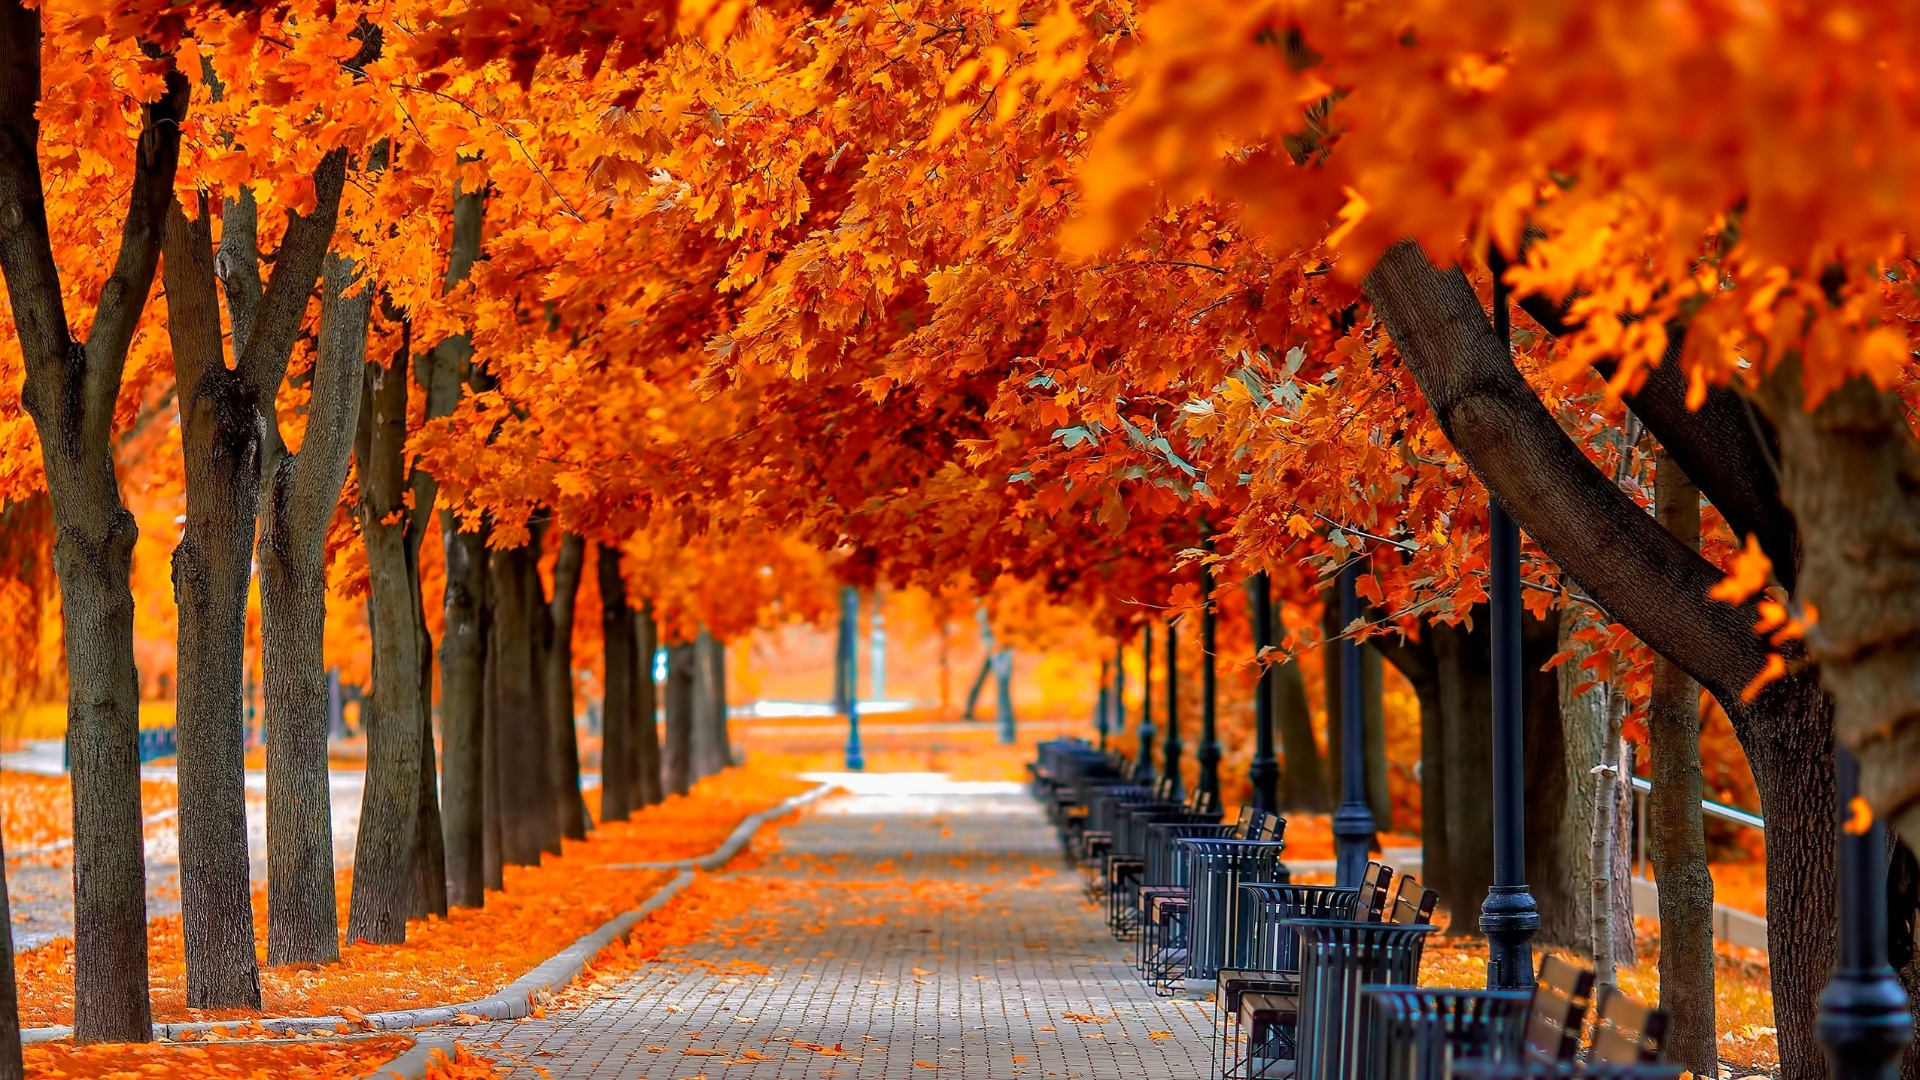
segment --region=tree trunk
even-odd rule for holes
[[[572,642],[575,606],[584,560],[585,540],[577,534],[569,533],[563,535],[554,571],[554,594],[550,605],[554,642],[548,654],[545,683],[549,731],[551,736],[550,761],[554,767],[551,782],[555,798],[555,814],[565,839],[584,840],[591,822],[581,793],[579,755],[574,713]]]
[[[440,652],[444,798],[443,829],[449,904],[458,907],[478,907],[484,905],[485,872],[483,760],[486,646],[487,564],[485,524],[476,532],[460,532],[458,520],[451,510],[443,510],[442,525],[446,564],[445,618]]]
[[[1594,954],[1593,832],[1598,796],[1598,775],[1592,771],[1603,757],[1607,725],[1605,696],[1597,686],[1575,693],[1581,686],[1594,680],[1592,671],[1579,665],[1587,654],[1574,635],[1592,620],[1585,612],[1571,611],[1561,614],[1560,645],[1571,657],[1556,670],[1565,743],[1565,770],[1569,796],[1562,806],[1562,817],[1554,826],[1569,835],[1583,837],[1583,842],[1571,845],[1561,866],[1547,868],[1575,900],[1560,918],[1544,919],[1539,939],[1590,957]]]
[[[715,638],[711,645],[715,709],[717,713],[717,740],[721,769],[735,765],[734,751],[730,735],[727,669],[727,646],[725,641]],[[1011,672],[1011,651],[1003,651],[1007,658],[1006,670],[1001,679],[1002,697],[1004,701]],[[883,657],[876,646],[876,658],[883,661]]]
[[[328,770],[330,684],[324,661],[326,586],[325,538],[347,470],[363,374],[372,289],[364,284],[352,296],[353,268],[349,261],[331,256],[326,263],[318,355],[306,431],[299,454],[282,456],[268,481],[257,554],[261,586],[268,826],[268,964],[333,963],[340,955]]]
[[[537,690],[539,668],[536,616],[546,607],[531,571],[536,549],[530,544],[492,552],[493,642],[496,651],[490,665],[494,686],[497,787],[499,792],[500,858],[505,865],[538,865],[549,836],[557,836],[546,780],[546,739],[542,699]]]
[[[190,222],[176,203],[169,215],[164,273],[169,299],[169,329],[177,383],[187,508],[182,538],[173,555],[173,580],[178,612],[177,738],[179,749],[179,878],[188,1004],[195,1008],[259,1008],[260,996],[252,914],[245,799],[244,701],[246,612],[260,480],[260,436],[248,371],[227,367],[214,273],[210,220],[203,200],[200,219]]]
[[[689,642],[669,644],[666,683],[664,689],[665,740],[663,758],[663,785],[667,795],[686,795],[695,777],[693,773],[693,737],[695,684],[694,661],[694,645]]]
[[[482,870],[484,889],[499,890],[504,887],[504,845],[500,774],[500,670],[503,663],[503,644],[499,630],[496,600],[492,592],[492,576],[488,574],[488,601],[485,609],[484,636],[487,650],[483,674],[482,728]]]
[[[721,691],[716,676],[715,638],[703,627],[693,643],[695,691],[694,698],[693,743],[694,777],[698,779],[717,773],[726,766],[723,748],[724,707],[719,698]]]
[[[16,977],[11,959],[0,967],[0,1080],[25,1080]],[[12,923],[9,899],[5,886],[4,873],[5,860],[3,845],[0,845],[0,947],[10,959],[13,955],[14,948],[11,930]]]
[[[1304,679],[1298,663],[1291,659],[1277,667],[1274,674],[1276,721],[1284,761],[1283,788],[1288,809],[1311,812],[1329,812],[1332,808],[1324,765],[1313,729]]]
[[[532,721],[530,771],[528,796],[532,801],[532,819],[539,831],[539,844],[541,852],[557,855],[561,852],[562,827],[553,777],[557,767],[553,759],[554,735],[548,681],[555,635],[551,604],[538,568],[542,545],[543,527],[536,530],[522,571],[525,575],[531,623]]]
[[[641,806],[655,805],[664,798],[661,747],[657,718],[658,693],[654,679],[654,663],[658,633],[650,604],[644,604],[635,612],[635,661],[633,705],[632,713],[634,726],[629,735],[629,765],[631,797]]]
[[[600,683],[607,693],[601,705],[600,784],[600,821],[625,821],[640,803],[634,771],[636,755],[630,745],[635,736],[639,719],[635,699],[636,653],[633,611],[627,607],[627,583],[620,575],[620,549],[602,543],[599,558],[600,604],[600,638],[605,656],[605,673]]]
[[[164,58],[163,95],[144,106],[120,248],[84,344],[73,340],[50,238],[38,158],[41,35],[40,12],[16,0],[0,0],[0,237],[0,261],[26,374],[20,396],[38,435],[56,530],[54,564],[61,590],[68,683],[68,738],[73,792],[75,1041],[145,1041],[151,1038],[144,859],[137,742],[139,691],[134,662],[131,558],[138,526],[119,498],[112,447],[112,427],[126,354],[153,283],[174,185],[180,130],[191,92],[169,55]]]
[[[369,567],[369,626],[372,643],[372,690],[362,711],[368,744],[364,802],[356,842],[347,938],[378,943],[403,943],[406,938],[406,919],[413,909],[419,881],[415,848],[422,784],[419,633],[415,614],[413,560],[409,558],[408,484],[403,455],[407,427],[410,345],[406,334],[389,365],[367,364],[355,452],[360,486],[359,514]]]
[[[1718,1076],[1713,929],[1714,884],[1710,875],[1701,803],[1703,795],[1700,752],[1700,693],[1698,685],[1672,662],[1655,655],[1648,709],[1648,725],[1652,788],[1647,805],[1650,855],[1659,891],[1660,950],[1659,955],[1660,1007],[1669,1014],[1668,1056],[1701,1077]],[[1700,531],[1699,491],[1664,450],[1655,461],[1656,514],[1666,529],[1686,544],[1697,549]]]

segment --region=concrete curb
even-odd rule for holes
[[[367,1080],[423,1080],[433,1062],[436,1050],[450,1059],[456,1054],[457,1041],[449,1035],[438,1033],[423,1033],[416,1037],[413,1047],[367,1076]]]
[[[693,868],[717,869],[737,855],[762,825],[818,800],[835,788],[831,783],[822,785],[745,818],[722,845],[704,857],[647,868],[680,869],[680,873],[654,892],[636,909],[617,916],[556,954],[502,990],[478,1000],[460,1004],[367,1014],[363,1022],[340,1016],[266,1018],[247,1021],[203,1022],[153,1025],[156,1040],[174,1040],[186,1033],[201,1034],[216,1029],[235,1032],[257,1028],[278,1033],[336,1034],[340,1025],[375,1031],[404,1030],[457,1023],[465,1016],[488,1020],[515,1020],[529,1015],[535,1001],[570,983],[595,955],[630,932],[635,925],[662,906],[694,880]],[[28,1045],[71,1037],[71,1026],[23,1028],[21,1041]]]

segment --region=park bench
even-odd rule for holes
[[[1382,903],[1379,886],[1392,870],[1370,863],[1363,888],[1314,894],[1257,890],[1261,937],[1272,951],[1262,962],[1275,964],[1273,970],[1235,969],[1229,972],[1217,1008],[1232,1010],[1231,1024],[1224,1024],[1220,1058],[1223,1075],[1242,1077],[1312,1076],[1319,1080],[1367,1076],[1368,1014],[1361,1009],[1363,986],[1413,986],[1426,934],[1430,933],[1437,895],[1406,874]],[[1285,964],[1285,949],[1296,949],[1297,968]]]
[[[1591,1078],[1595,1080],[1675,1080],[1683,1071],[1679,1065],[1662,1061],[1667,1016],[1637,1001],[1615,986],[1602,986],[1595,1000],[1592,971],[1551,954],[1543,958],[1535,991],[1530,997],[1525,1023],[1519,1034],[1505,1033],[1506,1043],[1490,1040],[1474,1045],[1461,1044],[1447,1047],[1445,1071],[1432,1071],[1432,1063],[1422,1062],[1427,1070],[1398,1074],[1417,1080],[1450,1076],[1466,1078]],[[1433,1042],[1446,1037],[1416,1021],[1385,1037]],[[1431,991],[1435,999],[1461,998],[1486,991]],[[1591,1005],[1595,1014],[1584,1051],[1579,1040]],[[1405,1040],[1386,1052],[1404,1053]]]
[[[1286,921],[1295,918],[1379,919],[1389,899],[1393,869],[1378,862],[1368,862],[1359,886],[1308,885],[1272,882],[1243,882],[1240,886],[1242,897],[1228,962],[1216,975],[1213,1063],[1216,1077],[1244,1076],[1243,1033],[1239,1028],[1241,997],[1247,993],[1262,993],[1284,998],[1297,995],[1299,976],[1299,940]],[[1284,1042],[1267,1048],[1289,1062],[1292,1058],[1292,1015],[1270,1016],[1264,1013],[1258,1018],[1263,1024],[1278,1023],[1280,1028],[1264,1026],[1253,1044],[1266,1046],[1276,1037]]]
[[[1149,846],[1153,838],[1151,827],[1164,824],[1217,826],[1221,815],[1216,798],[1197,790],[1183,802],[1153,802],[1125,807],[1119,817],[1112,846],[1106,857],[1105,872],[1109,927],[1118,940],[1130,940],[1138,931],[1137,890],[1143,881],[1147,868]]]
[[[1174,780],[1165,776],[1150,786],[1139,785],[1104,787],[1092,793],[1086,825],[1081,834],[1078,862],[1083,874],[1083,885],[1090,902],[1099,903],[1105,899],[1108,878],[1108,856],[1112,853],[1115,840],[1125,823],[1126,816],[1134,810],[1164,807],[1178,808],[1180,804],[1172,800]]]
[[[1189,980],[1211,980],[1225,960],[1238,908],[1238,885],[1243,881],[1287,882],[1287,873],[1279,858],[1284,846],[1285,820],[1276,815],[1255,811],[1236,834],[1225,837],[1182,837],[1174,839],[1176,858],[1185,864],[1185,885],[1161,888],[1143,899],[1142,939],[1154,938],[1145,952],[1144,977],[1157,993],[1168,996]]]

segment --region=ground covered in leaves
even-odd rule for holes
[[[59,1044],[28,1047],[24,1054],[29,1076],[75,1080],[191,1080],[222,1078],[237,1080],[359,1080],[411,1047],[411,1036],[394,1036],[331,1042],[280,1040],[188,1045],[159,1043],[140,1046],[100,1045],[81,1047]],[[429,1080],[491,1080],[506,1071],[490,1059],[461,1048],[453,1056],[437,1055],[426,1074]]]
[[[176,916],[152,920],[150,936],[155,1021],[244,1020],[260,1016],[346,1015],[465,1002],[489,995],[615,915],[634,908],[672,875],[668,871],[614,869],[619,864],[668,861],[700,855],[718,846],[743,818],[811,786],[782,771],[755,764],[703,780],[689,796],[672,798],[625,821],[598,827],[586,842],[567,843],[561,856],[548,856],[539,867],[508,867],[505,892],[489,894],[487,906],[412,922],[405,945],[345,944],[339,965],[262,969],[263,1012],[187,1010],[180,919]],[[45,1026],[71,1023],[73,956],[70,938],[16,956],[23,1026]],[[264,956],[264,893],[256,898],[256,935]],[[350,890],[350,875],[342,873],[339,894],[343,927]]]

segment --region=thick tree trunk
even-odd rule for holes
[[[721,755],[720,725],[724,722],[718,702],[714,674],[713,639],[709,631],[702,627],[693,644],[694,693],[693,710],[693,777],[699,779],[716,773],[726,765]]]
[[[486,531],[460,532],[457,518],[450,510],[441,512],[446,564],[445,620],[440,653],[442,697],[441,725],[444,748],[444,806],[443,825],[449,904],[475,908],[484,905],[485,871],[483,760],[484,756],[487,575]]]
[[[532,769],[530,796],[537,807],[534,818],[540,832],[541,852],[558,855],[561,851],[562,828],[553,778],[557,767],[553,759],[553,749],[556,743],[548,682],[556,633],[551,604],[537,565],[542,547],[540,539],[545,530],[541,528],[534,533],[534,541],[523,571],[526,575],[532,628],[531,641],[532,689],[535,730],[532,737],[534,756],[529,762]]]
[[[424,918],[430,915],[444,917],[448,911],[448,899],[443,822],[440,810],[438,775],[432,717],[432,669],[433,643],[424,622],[422,607],[416,606],[419,657],[421,662],[420,683],[420,764],[413,859],[415,882],[410,918]],[[415,599],[419,600],[416,560]]]
[[[182,538],[173,555],[173,580],[178,613],[179,873],[188,1005],[195,1008],[258,1008],[261,1003],[253,931],[244,781],[244,705],[246,610],[260,481],[260,439],[249,371],[227,367],[222,339],[209,216],[203,202],[198,220],[189,222],[176,202],[169,216],[164,270],[169,299],[169,329],[177,383],[187,509]]]
[[[635,690],[636,664],[635,621],[627,602],[625,584],[620,571],[620,554],[616,547],[603,544],[598,548],[597,577],[601,601],[604,663],[603,685],[602,822],[626,820],[640,803],[634,771],[635,753],[631,748],[638,722]]]
[[[390,365],[367,364],[356,452],[360,490],[359,513],[370,572],[369,626],[372,643],[372,691],[363,710],[368,746],[364,800],[356,843],[347,937],[378,943],[403,943],[418,884],[415,844],[422,784],[419,635],[413,596],[413,562],[408,553],[409,514],[403,496],[409,490],[402,453],[406,437],[410,344],[404,338]]]
[[[695,682],[694,645],[690,642],[673,643],[667,647],[668,661],[664,694],[665,744],[663,748],[663,786],[667,795],[686,795],[695,777],[693,771],[693,737]]]
[[[539,651],[537,618],[545,609],[545,599],[537,585],[536,549],[530,544],[492,552],[493,642],[495,649],[488,674],[494,678],[497,785],[500,797],[500,857],[505,865],[539,865],[541,853],[557,834],[547,782],[547,739],[538,682],[543,664]]]
[[[658,723],[658,689],[654,681],[654,664],[658,633],[650,604],[643,604],[634,615],[636,667],[634,676],[633,711],[634,726],[629,737],[629,765],[631,796],[638,806],[656,805],[664,798],[661,745]]]
[[[564,838],[584,840],[591,823],[581,791],[579,753],[574,714],[572,643],[575,606],[584,560],[585,542],[580,535],[569,533],[563,535],[554,570],[554,594],[550,605],[554,641],[548,653],[545,681],[549,732],[552,739],[550,750],[555,814]]]
[[[41,35],[40,12],[16,0],[0,0],[0,261],[26,374],[21,397],[38,433],[55,525],[54,565],[60,583],[68,680],[68,738],[74,799],[75,1040],[81,1042],[150,1040],[144,859],[137,745],[139,694],[133,654],[131,557],[138,526],[119,498],[112,448],[113,419],[126,355],[155,274],[174,185],[180,129],[191,91],[168,55],[161,99],[144,106],[120,249],[84,344],[72,339],[50,237],[38,158]]]
[[[1565,779],[1569,797],[1563,802],[1561,819],[1553,825],[1568,835],[1585,837],[1588,841],[1571,845],[1561,866],[1549,869],[1574,899],[1562,917],[1543,921],[1540,939],[1589,957],[1594,954],[1592,883],[1594,870],[1591,836],[1596,804],[1597,775],[1592,771],[1602,758],[1607,722],[1605,696],[1597,686],[1575,692],[1594,679],[1592,671],[1579,665],[1587,654],[1575,636],[1592,618],[1581,611],[1568,611],[1561,615],[1560,644],[1571,656],[1557,671],[1565,747]]]
[[[364,368],[372,288],[363,286],[352,295],[352,265],[332,256],[326,264],[319,348],[306,432],[299,454],[281,457],[267,483],[257,555],[261,584],[268,824],[268,964],[331,963],[340,957],[328,772],[329,696],[324,657],[326,586],[325,538],[347,469]]]
[[[1284,760],[1283,775],[1284,806],[1288,809],[1311,812],[1329,812],[1332,808],[1324,765],[1314,733],[1304,679],[1297,661],[1289,660],[1276,668],[1274,675],[1276,723]]]
[[[1669,1014],[1668,1056],[1701,1077],[1718,1076],[1713,929],[1714,884],[1710,875],[1701,803],[1703,792],[1700,752],[1701,721],[1698,684],[1669,660],[1655,656],[1648,710],[1649,752],[1653,786],[1647,806],[1650,855],[1659,891],[1660,951],[1660,1007]],[[1699,491],[1664,450],[1655,459],[1656,514],[1667,530],[1693,548],[1698,546],[1700,531]]]
[[[498,625],[496,599],[492,594],[492,580],[490,572],[484,636],[487,650],[483,674],[482,733],[482,872],[484,889],[501,890],[504,886],[504,843],[500,775],[500,671],[503,661],[503,645]]]
[[[1414,243],[1390,247],[1364,280],[1366,292],[1389,327],[1394,343],[1451,442],[1523,529],[1609,614],[1696,680],[1726,707],[1755,773],[1768,823],[1769,950],[1783,1078],[1809,1080],[1826,1069],[1812,1036],[1816,998],[1833,962],[1834,869],[1831,707],[1819,690],[1819,669],[1803,670],[1768,687],[1749,705],[1740,694],[1763,668],[1772,649],[1752,629],[1758,617],[1754,601],[1735,606],[1707,598],[1722,574],[1638,507],[1573,444],[1520,376],[1462,272],[1436,269]],[[1804,512],[1788,498],[1808,535],[1807,519],[1824,516],[1811,503]],[[1809,564],[1819,546],[1837,557],[1847,545],[1807,543]],[[1855,512],[1853,499],[1834,504],[1836,519]],[[1871,454],[1860,466],[1884,471],[1887,461]],[[1876,579],[1884,595],[1911,593]],[[1848,601],[1837,597],[1821,611],[1845,609]],[[1790,642],[1783,650],[1794,664],[1802,655]],[[1782,432],[1783,449],[1795,442]]]

